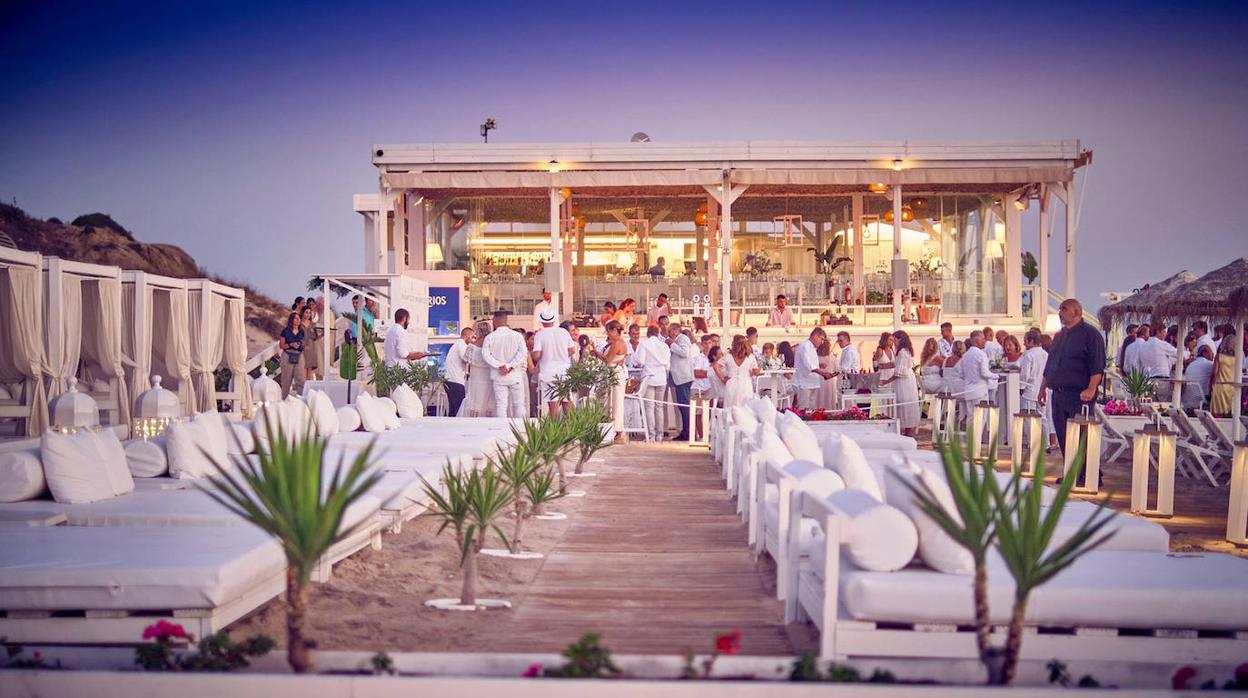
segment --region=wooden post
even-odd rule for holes
[[[406,236],[408,251],[409,268],[419,270],[425,270],[427,266],[426,254],[428,241],[427,214],[427,203],[423,197],[417,197],[414,202],[410,196],[407,202],[408,221],[406,229]]]
[[[380,192],[378,211],[375,230],[377,257],[375,263],[376,273],[391,273],[387,258],[390,246],[388,238],[389,226],[389,216],[391,205],[391,191],[383,186]]]
[[[1038,298],[1033,300],[1033,304],[1037,304],[1040,331],[1045,332],[1048,313],[1049,279],[1049,247],[1050,227],[1049,206],[1050,196],[1048,184],[1042,184],[1039,202],[1039,258],[1038,263],[1039,279]]]
[[[853,287],[851,291],[851,303],[856,303],[858,297],[861,293],[865,303],[865,275],[863,235],[863,222],[864,206],[863,195],[860,191],[852,194],[852,207],[853,265]]]
[[[731,339],[730,292],[731,279],[730,266],[731,244],[732,235],[731,223],[732,185],[730,171],[725,169],[722,174],[722,178],[720,194],[721,205],[720,220],[720,236],[721,264],[720,268],[721,294],[720,303],[722,311],[721,320],[722,329],[721,334],[721,345],[725,350],[730,347]]]
[[[1006,312],[1014,321],[1021,321],[1022,317],[1021,240],[1021,229],[1022,221],[1021,212],[1014,203],[1020,198],[1018,194],[1012,194],[1005,197],[1004,206],[1006,235],[1003,256],[1005,283]]]
[[[552,184],[549,188],[550,243],[551,247],[550,262],[562,265],[562,256],[560,232],[560,206],[562,202],[562,197],[559,189]],[[561,314],[567,310],[565,300],[562,296],[562,282],[559,288],[549,289],[552,293]],[[561,280],[566,270],[560,269]]]
[[[408,262],[407,256],[408,252],[407,242],[409,213],[409,203],[406,190],[400,190],[398,195],[395,199],[395,219],[393,231],[393,246],[394,259],[392,267],[393,273],[401,273],[407,268]]]
[[[1076,290],[1075,281],[1075,239],[1076,241],[1074,184],[1073,180],[1065,184],[1066,251],[1065,262],[1065,273],[1064,296],[1069,299],[1075,297]]]

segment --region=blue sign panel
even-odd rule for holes
[[[455,287],[429,287],[430,305],[427,325],[435,330],[435,335],[457,335],[460,330],[460,296],[462,289]]]

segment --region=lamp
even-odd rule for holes
[[[881,182],[877,182],[868,185],[868,189],[871,193],[882,194],[887,193],[888,189],[887,185]]]
[[[1042,415],[1036,410],[1021,410],[1013,416],[1011,435],[1012,439],[1011,445],[1012,459],[1014,467],[1022,476],[1034,477],[1034,463],[1037,452],[1043,450],[1042,436],[1043,422]],[[1027,442],[1026,454],[1024,457],[1024,435]]]
[[[999,409],[995,403],[985,400],[977,403],[973,409],[971,420],[971,458],[975,461],[983,461],[990,457],[997,443],[999,424]],[[990,452],[984,453],[984,435],[987,430],[987,443]]]
[[[70,377],[67,391],[53,399],[48,406],[52,430],[62,434],[71,434],[83,429],[99,426],[99,411],[95,400],[88,395],[77,390],[77,378]]]
[[[947,392],[940,392],[935,395],[929,409],[929,415],[931,419],[934,439],[937,435],[948,441],[956,431],[956,420],[957,398]]]
[[[436,264],[444,262],[444,258],[441,244],[434,242],[426,244],[426,264]]]
[[[1067,477],[1080,450],[1079,445],[1086,438],[1084,465],[1084,487],[1079,487],[1077,483],[1072,489],[1076,492],[1095,494],[1099,492],[1099,473],[1101,453],[1102,423],[1089,413],[1086,404],[1081,415],[1071,418],[1067,421],[1066,444],[1063,467],[1063,477]]]
[[[266,374],[262,374],[252,381],[252,393],[256,411],[267,404],[274,404],[281,401],[282,397],[282,391],[280,385]]]
[[[560,172],[559,162],[553,159],[549,161],[548,168],[549,173],[556,173]]]
[[[1234,443],[1232,459],[1232,472],[1230,482],[1230,501],[1228,509],[1226,535],[1227,540],[1238,545],[1248,545],[1248,439]]]
[[[892,162],[892,169],[895,171],[902,171],[904,162],[899,158],[895,158]]]
[[[910,205],[913,211],[922,212],[928,210],[930,203],[929,199],[925,197],[915,197],[910,200]]]
[[[136,401],[132,426],[132,435],[146,440],[160,435],[168,426],[182,418],[182,407],[175,393],[161,387],[161,377],[157,375],[151,377],[151,388],[139,395]]]
[[[1159,422],[1146,425],[1135,433],[1132,463],[1132,475],[1130,512],[1149,516],[1169,517],[1173,515],[1175,463],[1176,457],[1176,435]],[[1158,446],[1158,464],[1156,509],[1147,509],[1148,500],[1151,448],[1155,438]]]
[[[1004,256],[1004,247],[1002,242],[996,239],[992,239],[987,242],[986,253],[988,258],[999,259]]]

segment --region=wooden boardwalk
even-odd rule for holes
[[[689,649],[701,653],[712,651],[716,634],[740,629],[743,654],[792,655],[796,649],[783,624],[783,606],[774,599],[774,569],[769,562],[756,562],[746,543],[746,531],[725,491],[717,469],[707,451],[674,444],[652,445],[635,444],[612,447],[592,468],[599,473],[591,491],[511,616],[502,622],[491,651],[558,651],[585,632],[598,632],[614,653],[677,654]]]

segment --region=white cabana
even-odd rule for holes
[[[47,396],[43,381],[46,366],[43,339],[43,310],[41,269],[42,257],[38,253],[0,248],[0,384],[5,390],[0,396],[0,417],[17,419],[25,428],[19,427],[18,435],[37,436],[47,427]]]
[[[121,270],[117,267],[76,262],[46,256],[43,260],[45,324],[44,338],[49,400],[64,393],[72,379],[77,379],[78,389],[91,395],[109,424],[130,424],[129,391],[126,387],[124,365],[130,361],[122,354]]]
[[[189,309],[186,281],[139,271],[123,271],[122,276],[123,300],[123,350],[135,360],[127,375],[131,395],[137,396],[147,389],[152,375],[162,376],[162,385],[178,394],[185,415],[196,408],[191,369],[191,349]]]
[[[186,281],[189,303],[189,332],[191,369],[196,398],[195,411],[215,411],[218,400],[229,400],[232,404],[232,411],[250,415],[252,402],[249,382],[246,378],[244,369],[247,358],[247,346],[245,322],[245,296],[244,291],[205,279],[195,279]],[[215,370],[225,367],[232,372],[231,389],[227,392],[217,393],[215,381]]]

